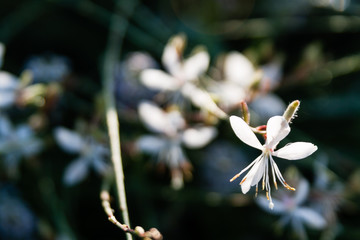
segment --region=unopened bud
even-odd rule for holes
[[[182,56],[183,53],[186,45],[187,39],[186,40],[186,35],[182,33],[179,34],[173,37],[170,41],[172,46],[175,47],[176,50],[179,56]]]
[[[300,103],[300,101],[298,100],[296,100],[294,101],[288,105],[288,106],[283,115],[283,116],[286,120],[286,121],[290,123],[292,119],[296,117],[296,113],[298,110]]]
[[[152,238],[152,239],[157,240],[162,240],[163,238],[162,234],[158,231],[159,230],[155,228],[151,228],[148,232],[149,232]]]
[[[244,121],[248,124],[250,124],[250,114],[247,103],[245,101],[241,101],[240,105],[242,114],[243,116]]]
[[[142,235],[146,232],[145,231],[141,226],[136,226],[135,229],[134,229],[137,234]]]

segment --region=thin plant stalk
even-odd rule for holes
[[[102,71],[103,89],[103,93],[107,126],[110,143],[111,157],[114,169],[114,172],[117,190],[117,197],[122,215],[123,223],[130,227],[129,217],[126,198],[121,150],[120,137],[120,127],[117,114],[114,93],[114,76],[116,63],[121,51],[121,47],[126,31],[129,22],[124,17],[120,17],[123,6],[122,0],[117,0],[114,13],[111,20],[107,46],[105,52]],[[127,240],[132,240],[132,235],[128,233],[126,234]],[[134,5],[132,0],[132,4],[128,1],[128,5]]]

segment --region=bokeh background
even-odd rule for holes
[[[330,200],[328,212],[333,213],[327,227],[320,229],[305,228],[309,239],[360,239],[360,211],[359,139],[360,123],[360,2],[353,0],[257,0],[215,0],[197,1],[177,0],[147,1],[136,2],[132,11],[125,7],[119,12],[122,19],[128,19],[128,25],[119,56],[119,65],[136,68],[142,62],[125,62],[133,52],[145,52],[156,61],[155,65],[160,66],[162,52],[169,39],[177,33],[184,33],[188,40],[186,54],[196,45],[204,45],[212,58],[210,64],[214,66],[219,55],[232,51],[242,52],[257,66],[269,66],[271,62],[278,86],[272,91],[286,104],[297,99],[301,101],[300,109],[292,124],[291,141],[308,141],[317,145],[319,150],[309,158],[295,162],[279,161],[279,166],[290,182],[300,176],[308,181],[311,186],[310,196],[325,205]],[[100,96],[102,92],[102,64],[107,42],[111,17],[114,11],[115,1],[85,0],[14,0],[0,2],[0,40],[5,47],[1,70],[12,73],[22,79],[26,78],[24,71],[31,69],[33,83],[42,83],[46,87],[40,98],[29,103],[19,100],[10,107],[2,108],[1,114],[7,115],[13,125],[26,124],[34,129],[36,135],[42,142],[42,149],[29,156],[21,157],[16,177],[10,176],[6,167],[7,148],[1,153],[0,190],[0,239],[125,239],[124,233],[108,221],[99,197],[102,179],[96,171],[90,170],[86,179],[69,187],[63,181],[64,169],[77,155],[63,150],[54,139],[54,129],[61,126],[71,129],[88,129],[106,139],[106,128]],[[291,223],[281,228],[278,224],[279,216],[263,209],[254,200],[253,192],[243,195],[237,182],[229,183],[229,179],[254,159],[257,153],[240,142],[233,133],[227,120],[219,122],[217,138],[204,148],[186,151],[193,166],[192,178],[179,190],[174,190],[170,184],[169,172],[159,170],[149,156],[134,151],[134,139],[149,132],[136,116],[137,104],[142,97],[149,99],[152,93],[142,89],[126,95],[123,84],[119,83],[114,91],[118,101],[125,180],[131,223],[146,228],[156,227],[166,239],[301,239]],[[315,187],[320,174],[316,169],[320,163],[326,168],[326,187],[319,189]],[[257,106],[261,114],[272,105]],[[121,216],[114,200],[115,215],[121,220]],[[124,73],[113,73],[118,81],[124,77]]]

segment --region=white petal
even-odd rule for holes
[[[186,79],[186,80],[191,81],[198,78],[201,75],[208,69],[210,58],[209,54],[205,51],[201,51],[186,59],[183,64],[183,69]]]
[[[155,132],[163,133],[167,133],[168,135],[172,135],[176,134],[177,130],[177,124],[175,124],[171,121],[172,119],[168,114],[159,107],[153,103],[148,101],[144,101],[139,104],[138,111],[140,117],[144,124],[151,130]]]
[[[190,128],[185,130],[182,137],[182,140],[187,147],[192,148],[200,148],[206,145],[217,136],[217,129],[213,127],[199,127],[197,128]]]
[[[108,165],[103,158],[95,157],[92,162],[94,170],[98,173],[101,174],[106,174],[110,169],[109,163]]]
[[[186,39],[184,35],[180,35],[176,35],[169,40],[164,49],[162,57],[162,62],[168,72],[172,74],[175,77],[180,70],[182,54],[186,43]]]
[[[242,54],[238,52],[230,52],[232,53],[228,54],[225,60],[224,67],[225,78],[230,81],[235,82],[241,86],[242,87],[249,87],[253,81],[255,70],[253,64]]]
[[[274,149],[280,141],[286,137],[289,133],[290,132],[290,128],[288,123],[283,116],[274,116],[268,120],[267,127],[267,138],[266,143],[269,148]]]
[[[89,161],[86,159],[82,158],[78,158],[69,164],[66,168],[64,173],[63,180],[64,184],[68,185],[69,186],[73,185],[83,180],[88,174],[89,170],[89,165],[88,167]]]
[[[166,145],[166,139],[154,136],[148,135],[147,135],[140,137],[136,142],[136,146],[140,151],[151,154],[156,154],[160,152]]]
[[[154,69],[147,69],[143,71],[142,71],[140,75],[140,81],[146,86],[152,89],[161,90],[165,90],[174,91],[180,88],[181,84],[181,82],[175,78],[164,72],[160,70]]]
[[[250,170],[245,176],[242,181],[243,181],[241,184],[242,192],[245,194],[249,191],[250,187],[256,185],[256,183],[261,180],[260,179],[264,172],[264,162],[265,161],[261,160],[257,162],[256,162],[252,168]],[[254,180],[257,180],[257,182],[256,181]]]
[[[287,145],[280,149],[274,152],[272,155],[275,156],[286,159],[291,160],[296,160],[305,158],[313,153],[317,150],[317,146],[311,143],[305,142],[295,142],[297,143],[292,143]]]
[[[0,71],[0,90],[15,90],[19,86],[19,82],[15,75],[9,73],[4,71]]]
[[[9,119],[6,117],[2,115],[0,115],[0,137],[4,137],[9,136],[12,134],[13,128],[11,123]]]
[[[251,186],[252,186],[256,185],[261,179],[264,175],[266,163],[266,161],[262,160],[261,159],[261,164],[259,168],[256,172],[253,178],[252,177]],[[266,173],[265,174],[266,176]]]
[[[16,131],[15,129],[16,135],[17,137],[22,140],[25,140],[34,136],[34,132],[33,131],[28,125],[22,124],[18,126],[17,125]]]
[[[263,148],[260,142],[257,138],[256,136],[245,121],[241,118],[236,116],[231,116],[230,119],[230,123],[233,130],[238,138],[242,141],[250,146],[251,146],[260,150]]]
[[[84,145],[84,141],[82,137],[77,133],[68,129],[61,127],[57,127],[54,131],[54,135],[55,139],[60,146],[64,150],[70,153],[77,153],[82,149]]]
[[[204,109],[212,113],[218,117],[223,118],[227,117],[226,113],[221,110],[215,103],[209,94],[205,91],[199,88],[193,84],[191,83],[185,83],[181,90],[182,94],[186,97],[191,100],[194,105],[202,109]]]
[[[294,213],[297,217],[301,218],[306,225],[315,229],[321,229],[325,227],[326,225],[326,221],[324,217],[322,216],[317,212],[310,208],[306,207],[300,207],[302,208],[297,208]]]
[[[246,98],[246,93],[244,89],[237,84],[229,81],[222,81],[224,82],[215,83],[209,86],[210,91],[216,95],[218,99],[219,104],[225,107],[231,107],[239,103]]]

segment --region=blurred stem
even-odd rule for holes
[[[45,12],[46,8],[43,2],[36,0],[31,1],[26,1],[16,8],[17,9],[10,13],[5,17],[4,17],[0,23],[0,41],[6,44],[10,42],[12,38],[18,34],[22,30],[29,25],[35,20],[41,16],[43,12]]]
[[[111,183],[113,182],[113,176],[111,175],[104,179],[100,195],[100,200],[101,198],[103,208],[105,212],[108,216],[109,221],[110,221],[125,232],[130,234],[136,236],[141,239],[148,240],[152,239],[155,240],[161,240],[163,239],[162,235],[156,228],[152,228],[149,230],[145,232],[143,228],[139,226],[135,227],[135,229],[131,229],[128,225],[120,223],[116,218],[114,215],[114,211],[111,207],[110,200],[111,202],[111,197],[109,192],[111,187]]]
[[[55,224],[56,230],[59,231],[60,235],[68,237],[70,239],[77,239],[71,229],[67,221],[66,217],[64,213],[63,207],[61,202],[56,194],[55,187],[52,179],[47,177],[42,178],[39,183],[39,188],[44,198],[44,202],[47,203],[47,206],[51,212],[51,216],[54,216],[53,220]]]
[[[139,25],[148,30],[148,32],[146,32],[130,22],[127,22],[127,25],[132,26],[127,29],[127,36],[131,39],[132,43],[136,44],[142,49],[146,49],[160,56],[161,56],[163,48],[164,43],[160,41],[155,37],[151,36],[160,32],[160,30],[156,31],[152,29],[156,26],[148,24],[148,22],[153,22],[155,19],[148,19],[144,22],[144,17],[140,20],[136,21]],[[112,17],[112,13],[105,8],[88,0],[48,0],[69,8],[74,9],[78,13],[83,16],[90,18],[98,22],[104,26],[108,27]],[[126,16],[117,15],[123,21],[127,21],[126,18],[130,15],[125,12],[122,13]],[[164,27],[163,23],[159,26],[162,27],[163,33],[162,35],[166,35],[164,32],[168,32]],[[156,15],[152,14],[147,13],[146,17],[153,17]],[[144,12],[144,7],[141,7],[139,11]],[[133,5],[132,0],[129,5]]]
[[[117,0],[114,13],[111,20],[107,46],[105,52],[103,66],[103,94],[105,105],[107,127],[110,141],[111,155],[114,170],[119,204],[123,220],[126,225],[130,227],[129,215],[127,206],[125,189],[123,168],[122,163],[120,139],[120,128],[115,104],[114,89],[114,75],[116,63],[121,51],[121,47],[128,24],[127,20],[123,17],[121,17],[121,11],[127,9],[127,14],[128,16],[133,9],[136,1],[124,2],[126,1]],[[132,240],[132,234],[126,234],[127,239]]]

